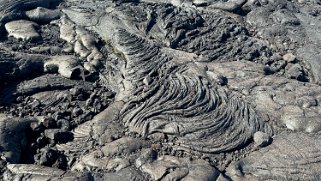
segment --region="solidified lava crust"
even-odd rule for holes
[[[0,0],[0,180],[163,180],[321,180],[321,143],[320,139],[321,123],[321,73],[320,59],[321,53],[321,0],[183,0],[30,0]]]

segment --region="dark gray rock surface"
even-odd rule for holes
[[[148,0],[30,0],[0,0],[0,180],[210,180],[320,180],[320,140],[321,123],[320,50],[321,2],[317,0],[168,0],[164,1]]]

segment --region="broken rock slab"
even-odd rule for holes
[[[28,40],[30,40],[35,41],[40,39],[41,37],[41,36],[37,31],[36,29],[38,26],[39,25],[31,21],[25,20],[15,20],[17,21],[12,21],[5,24],[5,28],[9,35],[17,39],[21,39],[25,41]]]

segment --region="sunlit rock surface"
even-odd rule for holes
[[[321,97],[319,57],[320,53],[320,17],[321,7],[319,1],[245,0],[169,0],[165,1],[147,0],[107,0],[103,1],[53,0],[0,0],[0,180],[206,180],[320,180],[319,135],[321,128]]]

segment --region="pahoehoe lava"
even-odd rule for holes
[[[168,0],[164,1],[148,0],[0,0],[0,180],[210,180],[319,180],[321,163],[320,157],[321,105],[320,69],[319,63],[321,2],[317,0]]]
[[[228,95],[225,91],[214,84],[208,79],[206,74],[202,75],[202,67],[198,67],[194,60],[183,62],[175,62],[175,57],[170,57],[161,51],[159,47],[141,37],[130,33],[123,29],[118,31],[118,41],[115,46],[125,54],[126,67],[122,70],[126,81],[130,81],[133,85],[148,81],[144,87],[142,92],[135,90],[134,94],[137,98],[129,100],[122,109],[120,118],[131,131],[137,132],[144,136],[158,132],[162,132],[177,137],[176,141],[179,146],[188,148],[202,152],[217,153],[231,150],[244,146],[252,137],[254,133],[260,130],[272,135],[272,130],[256,112],[246,103],[232,94]]]

